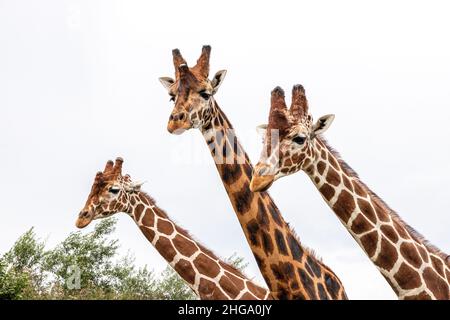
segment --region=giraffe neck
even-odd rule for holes
[[[336,152],[329,147],[323,139],[317,137],[314,148],[316,159],[305,171],[316,186],[326,202],[386,279],[393,289],[401,299],[420,299],[424,298],[443,299],[450,299],[450,271],[447,256],[426,241],[415,231],[410,227],[361,181],[356,173],[342,160]]]
[[[293,232],[283,218],[267,192],[252,193],[249,187],[253,169],[248,157],[232,131],[232,125],[213,99],[213,106],[212,117],[206,126],[201,131],[209,147],[229,198],[261,272],[273,296],[278,299],[346,299],[346,294],[338,277],[308,250],[302,246]]]
[[[163,210],[157,207],[153,199],[142,191],[131,195],[130,201],[131,205],[128,213],[134,220],[147,239],[184,280],[195,293],[202,299],[220,299],[224,300],[241,299],[268,299],[269,291],[258,286],[246,278],[241,272],[222,261],[209,250],[191,238],[189,234],[174,223]]]

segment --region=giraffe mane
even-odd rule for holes
[[[428,240],[419,232],[403,220],[398,214],[395,210],[391,209],[387,203],[373,191],[360,179],[358,174],[343,160],[339,152],[334,149],[321,134],[318,138],[336,158],[339,164],[345,173],[357,179],[360,183],[374,200],[377,201],[384,210],[390,213],[394,220],[404,227],[414,240],[418,242],[423,243],[425,247],[429,249],[431,253],[438,255],[449,267],[450,265],[450,256],[433,244]]]
[[[297,240],[309,255],[315,259],[320,263],[321,263],[324,268],[329,272],[337,277],[336,273],[329,267],[324,262],[321,256],[319,256],[315,250],[307,246],[306,246],[302,243],[301,243],[300,239],[297,234],[295,230],[287,223],[288,226],[291,232],[293,237]]]
[[[286,222],[292,235],[305,250],[310,255],[314,258],[318,260],[320,262],[325,265],[323,262],[322,258],[315,252],[315,250],[309,247],[304,245],[300,240],[295,230],[296,229],[293,229],[288,222]]]
[[[177,229],[180,233],[196,242],[201,251],[205,252],[207,254],[212,258],[218,259],[220,264],[227,269],[228,269],[238,275],[244,279],[249,279],[247,280],[253,281],[254,278],[250,278],[243,272],[232,265],[226,262],[226,259],[224,259],[206,247],[186,230],[173,220],[169,216],[164,210],[158,207],[160,211],[166,218],[171,220],[176,225]],[[139,192],[149,200],[151,205],[156,205],[156,200],[147,193],[143,191]],[[255,285],[260,286],[257,282]]]
[[[234,129],[231,123],[226,115],[215,100],[214,98],[213,103],[214,101],[214,107],[217,108],[218,113],[221,115],[229,127],[226,129]]]

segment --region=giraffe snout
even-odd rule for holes
[[[170,133],[175,134],[180,134],[187,130],[191,128],[191,125],[187,112],[183,111],[177,111],[179,112],[174,112],[170,115],[168,124],[167,128]]]
[[[75,224],[77,228],[83,228],[90,224],[93,218],[93,214],[88,211],[89,210],[84,210],[80,212]]]
[[[267,165],[257,164],[255,167],[252,177],[250,185],[250,190],[253,192],[261,192],[265,191],[271,186],[274,181],[274,175],[270,173],[270,169]]]
[[[169,120],[174,121],[184,121],[187,117],[186,113],[184,112],[181,112],[177,113],[171,114]]]

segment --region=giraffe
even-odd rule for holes
[[[252,171],[252,166],[248,157],[234,134],[232,125],[218,105],[213,97],[223,81],[226,71],[222,70],[216,73],[212,80],[208,79],[211,46],[203,46],[201,55],[194,67],[189,68],[178,49],[172,50],[175,69],[175,79],[167,77],[160,78],[161,83],[168,91],[175,106],[170,116],[167,128],[172,134],[179,134],[193,128],[199,129],[207,143],[224,186],[253,254],[272,295],[276,299],[347,299],[342,283],[332,270],[316,257],[313,252],[302,246],[294,232],[284,220],[275,204],[268,193],[252,193],[249,188]]]
[[[132,182],[129,175],[122,176],[122,158],[116,158],[115,163],[108,161],[103,172],[98,172],[85,205],[81,211],[76,222],[77,228],[85,228],[92,220],[109,217],[119,212],[125,212],[132,218],[146,238],[185,281],[200,299],[239,300],[262,300],[271,299],[270,291],[255,284],[235,268],[221,260],[208,249],[191,238],[188,232],[176,225],[148,194],[140,190],[142,184]]]
[[[251,186],[252,191],[267,190],[275,180],[302,170],[308,175],[321,194],[323,198],[394,290],[400,299],[450,299],[450,257],[427,241],[411,227],[365,184],[361,180],[357,174],[345,163],[337,152],[333,150],[321,135],[330,125],[335,115],[322,116],[315,124],[310,114],[304,88],[299,84],[293,88],[291,107],[287,108],[281,88],[277,88],[272,92],[271,105],[268,124],[258,128],[265,132],[264,148],[259,161],[254,170]],[[279,135],[277,141],[269,140],[272,134]]]

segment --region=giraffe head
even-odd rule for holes
[[[161,77],[159,80],[168,91],[172,101],[174,101],[175,105],[169,119],[167,128],[170,133],[180,134],[186,130],[193,128],[201,128],[208,125],[211,119],[213,96],[218,90],[226,74],[225,70],[218,71],[211,81],[208,77],[209,75],[209,61],[211,46],[203,46],[201,55],[194,67],[189,68],[186,62],[177,48],[172,51],[175,70],[175,79],[168,77]]]
[[[285,102],[284,91],[279,87],[275,88],[271,94],[271,105],[268,124],[259,126],[258,129],[264,135],[263,150],[259,162],[255,167],[250,187],[253,192],[266,190],[271,186],[273,182],[281,177],[294,173],[300,170],[312,170],[312,165],[315,159],[318,155],[314,142],[317,136],[326,131],[334,119],[334,115],[326,115],[319,118],[317,122],[313,123],[312,117],[308,111],[308,105],[304,89],[301,85],[294,85],[292,92],[292,100],[290,108],[288,109]]]
[[[77,228],[83,228],[90,224],[92,220],[108,217],[119,212],[127,212],[130,207],[130,195],[140,190],[141,184],[132,182],[129,175],[122,176],[122,158],[117,158],[114,163],[111,159],[106,164],[104,171],[97,173],[89,195],[84,207],[80,212],[76,222]]]

